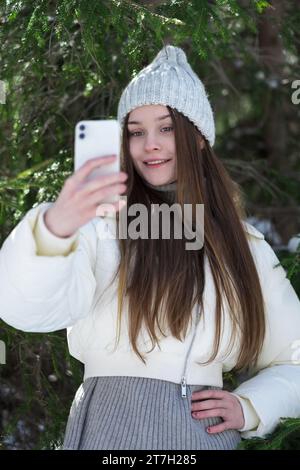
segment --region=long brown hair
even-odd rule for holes
[[[265,333],[265,322],[263,298],[258,275],[253,258],[251,254],[242,220],[245,216],[242,192],[239,187],[231,178],[207,141],[191,121],[175,109],[168,107],[174,125],[177,162],[177,182],[176,201],[182,208],[184,203],[196,204],[204,204],[204,247],[199,250],[185,250],[185,239],[134,239],[128,238],[118,240],[120,251],[120,261],[114,279],[119,275],[118,292],[118,342],[120,337],[121,318],[124,298],[128,298],[128,333],[133,350],[145,364],[145,359],[137,347],[138,336],[142,326],[146,327],[152,343],[152,350],[159,341],[156,327],[166,337],[166,330],[162,328],[163,323],[169,330],[169,334],[181,341],[186,335],[194,306],[197,302],[204,317],[203,296],[205,284],[205,261],[209,263],[215,288],[216,301],[215,322],[215,339],[212,353],[206,364],[214,360],[218,352],[222,332],[224,301],[227,302],[232,324],[231,347],[238,336],[240,344],[239,354],[235,370],[241,370],[255,365],[262,346]],[[151,204],[167,202],[164,192],[155,190],[145,184],[133,165],[129,150],[128,113],[124,123],[121,154],[122,162],[122,169],[128,173],[127,188],[127,208],[137,202],[145,204],[150,214]],[[204,149],[200,146],[204,140]]]

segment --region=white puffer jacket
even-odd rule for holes
[[[161,338],[160,345],[147,355],[147,366],[132,352],[127,333],[127,309],[126,302],[123,314],[120,343],[115,351],[117,309],[116,282],[105,291],[117,266],[119,255],[117,241],[113,236],[116,225],[115,218],[95,218],[83,227],[72,237],[65,239],[58,238],[48,231],[43,220],[43,213],[54,203],[43,203],[31,209],[8,236],[0,251],[0,316],[6,323],[20,330],[32,332],[48,332],[68,328],[68,341],[70,353],[86,365],[84,378],[92,376],[137,376],[161,379],[180,384],[187,354],[186,384],[222,386],[222,373],[231,370],[236,364],[238,349],[237,343],[228,355],[227,350],[231,329],[228,312],[226,315],[218,357],[211,365],[203,366],[197,362],[206,360],[210,355],[214,337],[214,321],[215,291],[208,262],[205,266],[206,282],[204,296],[204,317],[196,325],[196,309],[193,313],[193,320],[185,341],[181,342],[171,336]],[[266,307],[267,331],[263,348],[259,360],[258,374],[240,384],[234,392],[242,404],[246,424],[241,431],[243,437],[262,436],[273,431],[281,417],[300,417],[300,302],[282,267],[275,267],[279,262],[274,252],[261,233],[249,224],[244,223],[250,247],[260,278]],[[138,345],[140,350],[146,352],[151,348],[151,340],[144,330],[140,335]],[[193,347],[188,355],[188,349],[194,338]]]

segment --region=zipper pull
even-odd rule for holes
[[[185,377],[182,377],[181,382],[181,394],[183,398],[186,398],[187,394],[186,396],[186,381]]]

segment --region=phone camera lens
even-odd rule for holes
[[[82,139],[86,136],[85,135],[84,133],[80,133],[79,136],[80,139]]]
[[[79,126],[80,131],[81,130],[84,130],[85,128],[85,124],[84,126],[83,124]]]

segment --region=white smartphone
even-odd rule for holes
[[[116,160],[110,164],[106,164],[92,171],[87,178],[87,181],[103,175],[120,172],[120,155],[121,129],[117,120],[85,120],[77,122],[75,129],[74,162],[74,171],[78,170],[88,159],[104,156],[113,155],[117,156]],[[110,196],[103,200],[104,203],[116,202],[120,199],[120,195],[113,195],[115,196]]]

